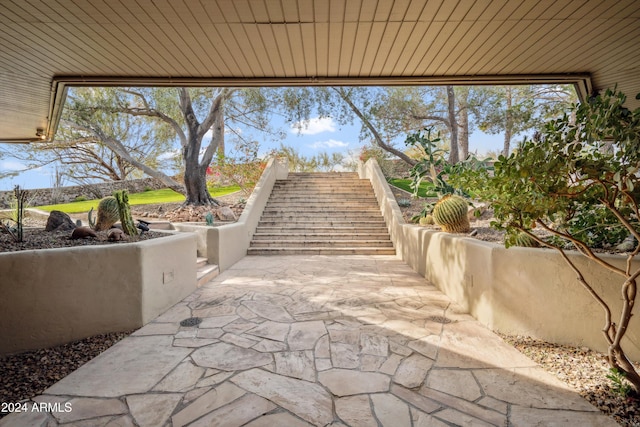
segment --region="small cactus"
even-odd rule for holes
[[[514,243],[514,246],[535,248],[540,246],[539,242],[534,239],[527,234],[523,232],[520,232],[516,235]]]
[[[428,225],[432,225],[434,224],[434,220],[432,214],[431,216],[430,214],[420,218],[419,223],[420,225],[424,226]]]
[[[467,233],[470,229],[470,225],[468,217],[468,202],[463,198],[456,195],[448,195],[439,200],[435,206],[432,213],[435,223],[442,227],[443,231],[454,233]]]
[[[115,197],[109,196],[102,199],[98,205],[97,220],[94,228],[96,231],[100,231],[107,230],[114,224],[118,221],[120,217],[118,208],[118,204]]]
[[[214,220],[214,216],[211,212],[207,212],[204,217],[206,222],[206,225],[209,226],[213,226]]]
[[[138,234],[137,229],[132,218],[128,201],[128,194],[127,190],[123,190],[119,191],[115,191],[113,195],[117,202],[120,220],[124,233],[130,236],[137,236]]]
[[[89,227],[95,229],[95,226],[96,224],[92,214],[93,214],[93,208],[92,206],[90,210],[88,213],[88,221]]]
[[[412,206],[411,205],[411,200],[404,198],[397,200],[397,203],[399,207],[404,207],[404,208]]]

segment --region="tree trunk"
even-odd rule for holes
[[[459,125],[460,131],[459,135],[460,157],[462,159],[466,159],[469,154],[469,127],[468,108],[465,107],[460,110],[459,115]]]
[[[183,160],[185,168],[184,178],[185,182],[186,196],[185,205],[220,205],[217,201],[211,197],[208,191],[206,179],[206,171],[219,144],[224,127],[224,116],[222,106],[228,92],[223,90],[213,101],[207,117],[201,123],[197,120],[187,88],[179,88],[180,108],[184,118],[187,130],[183,144]],[[213,132],[213,136],[209,145],[203,154],[201,162],[199,158],[202,141],[205,134],[210,128]]]
[[[451,144],[450,151],[449,159],[449,163],[454,164],[459,163],[458,140],[458,128],[456,119],[455,102],[455,94],[453,86],[447,86],[448,110],[448,117],[450,125]]]
[[[198,173],[197,168],[189,170],[191,171],[185,173],[184,178],[186,191],[187,193],[185,203],[187,205],[219,205],[211,196],[208,191],[207,186],[206,178],[204,174]]]
[[[216,205],[218,204],[210,195],[207,188],[206,177],[206,166],[203,171],[199,161],[199,150],[200,144],[195,141],[191,141],[183,147],[183,159],[185,167],[184,181],[185,185],[186,195],[185,205]],[[189,138],[195,138],[195,134],[188,132]]]
[[[507,86],[505,94],[506,103],[505,118],[505,125],[504,144],[502,153],[506,158],[509,154],[510,150],[510,142],[512,137],[513,121],[512,110],[511,112],[512,104],[512,92],[511,87]]]

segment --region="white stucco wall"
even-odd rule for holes
[[[188,295],[196,289],[196,235],[189,233],[132,243],[0,253],[0,355],[56,345],[102,333],[124,331],[140,327]]]
[[[241,216],[236,223],[210,228],[207,237],[207,252],[210,263],[219,265],[220,272],[226,270],[245,256],[250,245],[251,240],[259,222],[263,211],[268,201],[275,183],[279,179],[286,179],[288,175],[288,163],[286,158],[271,158],[268,163],[246,204]]]
[[[603,310],[578,282],[574,273],[555,251],[548,249],[514,248],[506,249],[501,245],[426,229],[417,225],[405,223],[391,191],[374,159],[359,167],[360,178],[370,178],[398,254],[407,263],[490,329],[504,333],[526,335],[556,343],[587,347],[606,353],[606,341],[601,331],[604,324]],[[575,252],[569,255],[574,259],[587,280],[610,306],[616,322],[621,308],[620,288],[622,279]],[[640,362],[640,320],[636,314],[632,320],[622,344],[630,358]],[[622,266],[625,261],[622,256],[604,255],[610,260]],[[634,268],[640,267],[640,262],[634,262]]]

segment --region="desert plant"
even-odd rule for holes
[[[411,169],[410,174],[412,181],[413,196],[417,198],[421,183],[425,180],[431,182],[437,195],[440,200],[452,195],[457,196],[453,200],[465,202],[464,217],[460,214],[458,221],[455,225],[441,224],[435,214],[436,206],[441,202],[433,203],[426,203],[421,213],[411,219],[417,221],[429,214],[433,214],[435,223],[442,226],[444,231],[455,232],[468,232],[470,228],[467,212],[469,203],[464,199],[469,196],[461,187],[453,185],[449,182],[451,177],[465,170],[489,170],[489,163],[492,159],[480,160],[472,156],[455,165],[450,165],[446,159],[447,151],[439,148],[440,138],[439,134],[432,136],[432,128],[427,128],[422,131],[409,135],[406,139],[405,143],[423,154],[415,166]],[[440,214],[450,214],[449,210],[440,208]],[[462,212],[461,204],[457,209]],[[441,218],[445,221],[450,221],[450,219]]]
[[[119,218],[121,223],[122,229],[127,235],[132,236],[137,236],[138,234],[137,229],[132,218],[129,205],[128,192],[127,190],[114,191],[113,196],[116,200],[119,214]]]
[[[414,197],[418,196],[419,187],[423,180],[429,180],[434,186],[434,190],[440,198],[448,194],[452,194],[456,193],[456,189],[448,184],[445,178],[450,171],[450,167],[446,160],[447,151],[438,147],[438,143],[441,141],[439,133],[432,137],[432,128],[427,128],[422,131],[410,135],[405,139],[405,144],[415,148],[424,154],[412,168],[410,172],[410,176],[413,181],[411,185]]]
[[[442,227],[443,231],[455,233],[467,233],[470,229],[470,225],[468,215],[468,202],[462,197],[455,195],[447,195],[439,200],[434,207],[432,212],[433,218],[436,224]]]
[[[626,376],[624,372],[619,370],[615,368],[611,368],[609,373],[605,376],[613,383],[612,388],[614,392],[622,397],[626,397],[630,394],[632,390],[630,385],[625,378]]]
[[[404,198],[397,200],[398,207],[410,207],[411,205],[411,200]]]
[[[102,231],[108,229],[119,220],[120,216],[118,208],[118,204],[114,196],[109,196],[102,199],[99,203],[97,213],[97,220],[94,229],[97,231]]]
[[[59,203],[62,199],[63,194],[64,178],[65,174],[56,167],[55,171],[51,179],[51,203],[54,204]]]
[[[540,247],[538,241],[533,238],[528,234],[524,232],[520,232],[515,235],[507,236],[513,238],[512,246],[527,247],[531,248]]]
[[[427,215],[420,218],[419,220],[419,224],[424,226],[428,225],[432,225],[435,224],[433,216],[431,214],[427,214]]]
[[[95,228],[95,221],[92,214],[94,209],[92,206],[88,213],[88,221],[89,227],[96,229]]]
[[[14,199],[12,203],[12,211],[11,218],[7,218],[16,225],[11,226],[9,222],[5,223],[0,222],[0,227],[10,234],[13,240],[18,243],[23,241],[24,235],[23,230],[24,216],[24,212],[27,202],[28,192],[17,185],[14,188]]]
[[[559,119],[549,122],[534,141],[526,141],[509,157],[499,156],[493,175],[485,171],[465,171],[454,178],[454,185],[462,185],[490,204],[494,211],[495,220],[492,225],[506,230],[510,237],[522,231],[543,246],[556,249],[576,275],[578,283],[594,298],[603,310],[605,324],[602,330],[608,346],[608,362],[611,368],[622,372],[636,394],[640,392],[640,376],[620,345],[632,318],[640,269],[633,260],[640,252],[640,246],[626,254],[626,263],[622,267],[595,253],[588,234],[578,232],[588,223],[591,233],[600,226],[619,228],[640,241],[640,175],[640,108],[632,111],[624,107],[626,95],[609,89],[604,94],[596,96],[581,104],[572,106],[571,111]],[[610,306],[587,281],[583,273],[565,251],[567,241],[592,263],[607,270],[620,278],[621,309],[616,323]],[[530,232],[534,225],[546,231],[554,238],[544,240]],[[607,211],[606,220],[599,224],[589,219],[595,211]],[[506,239],[507,246],[514,239]]]
[[[205,221],[207,226],[213,226],[214,222],[214,216],[211,212],[207,212],[205,215]]]

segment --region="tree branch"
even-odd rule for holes
[[[182,185],[165,174],[150,167],[138,161],[130,155],[125,146],[118,140],[105,134],[100,128],[93,128],[85,127],[77,124],[73,124],[77,127],[94,134],[103,143],[121,157],[128,162],[148,175],[159,180],[175,191],[184,194],[185,191]]]
[[[348,94],[341,88],[332,87],[332,88],[360,119],[365,126],[367,127],[374,137],[377,144],[386,151],[392,153],[407,163],[413,166],[417,165],[417,161],[409,157],[404,153],[385,143],[377,130],[370,121],[351,100]]]

